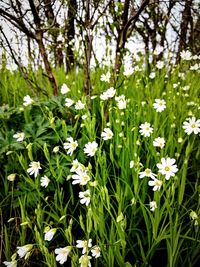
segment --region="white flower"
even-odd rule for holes
[[[156,47],[156,48],[153,53],[155,55],[159,55],[162,51],[163,53],[164,47],[163,46],[160,46]]]
[[[79,263],[81,264],[80,267],[91,267],[91,263],[90,262],[91,256],[83,255],[79,258]]]
[[[113,133],[110,128],[104,128],[104,130],[101,134],[102,138],[105,140],[107,140],[112,139],[113,135]]]
[[[108,89],[100,95],[100,99],[102,100],[106,100],[110,98],[113,98],[116,93],[116,90],[112,87]]]
[[[23,99],[24,103],[22,104],[25,106],[31,105],[34,101],[33,100],[29,95],[26,95]]]
[[[117,100],[117,105],[120,110],[125,109],[126,109],[126,100],[124,95],[119,95],[121,96],[115,97],[116,102]]]
[[[153,179],[156,177],[156,173],[155,175],[151,170],[152,169],[147,169],[149,168],[145,169],[143,172],[139,172],[139,178],[141,179],[145,177],[149,177]]]
[[[73,184],[75,184],[86,185],[90,180],[90,178],[86,171],[78,170],[77,169],[76,174],[72,175],[72,179],[75,180],[71,183]]]
[[[99,246],[94,246],[91,250],[92,256],[96,258],[100,257],[101,253],[101,250]]]
[[[150,123],[146,122],[143,124],[142,124],[139,126],[140,130],[139,131],[141,134],[142,135],[146,137],[149,137],[152,132],[153,132],[153,128],[151,127]]]
[[[100,78],[101,81],[109,82],[109,81],[111,77],[111,75],[109,71],[105,74],[102,74]]]
[[[64,83],[61,87],[61,94],[67,94],[70,90],[66,84]]]
[[[84,205],[88,206],[90,202],[90,196],[91,198],[90,194],[90,190],[89,189],[83,192],[79,192],[79,198],[81,199],[80,202],[82,204],[86,204]]]
[[[129,166],[131,170],[134,166],[134,161],[132,161],[134,160],[130,161],[130,162]]]
[[[16,177],[16,173],[12,173],[14,174],[11,174],[7,176],[7,180],[8,180],[12,182],[14,181]]]
[[[76,172],[77,174],[77,171],[84,171],[85,169],[84,165],[80,163],[76,158],[74,161],[73,159],[72,165],[72,169],[71,167],[70,172]]]
[[[190,51],[188,50],[185,51],[185,50],[181,52],[180,55],[182,59],[183,60],[184,60],[188,61],[192,59],[192,55]]]
[[[155,211],[156,207],[157,209],[157,205],[156,201],[152,201],[148,204],[150,205],[150,209],[151,211]]]
[[[176,160],[173,158],[161,158],[161,163],[158,163],[157,166],[159,168],[158,172],[162,174],[163,175],[165,175],[165,179],[168,180],[169,180],[171,176],[175,176],[175,174],[178,170],[176,163],[175,165]]]
[[[159,69],[162,69],[164,66],[164,62],[163,61],[159,61],[156,63],[156,67]]]
[[[44,240],[49,241],[51,241],[57,230],[56,228],[51,228],[50,230],[46,231],[45,232]]]
[[[158,137],[154,139],[153,144],[154,147],[160,147],[162,149],[165,145],[165,139],[161,137]]]
[[[129,64],[126,65],[125,63],[124,69],[125,67],[123,74],[125,76],[129,76],[133,74],[134,70],[134,68]]]
[[[78,100],[75,105],[75,109],[77,110],[81,110],[85,108],[85,104],[80,100]]]
[[[26,255],[33,247],[33,245],[32,244],[28,244],[26,245],[17,247],[18,250],[17,253],[21,259],[22,258],[25,256],[26,256]]]
[[[94,140],[93,142],[89,142],[86,144],[85,145],[84,149],[84,153],[91,157],[95,155],[96,151],[97,151],[98,145]]]
[[[50,180],[45,174],[42,178],[41,176],[40,182],[41,186],[46,188],[48,185],[50,181]]]
[[[18,261],[14,260],[10,262],[6,261],[3,262],[5,266],[10,267],[17,267],[17,262]]]
[[[57,261],[61,264],[62,264],[67,261],[67,258],[71,250],[71,247],[70,246],[66,246],[68,247],[60,248],[55,249],[55,254],[57,254],[56,258],[56,262]]]
[[[34,174],[35,178],[36,178],[39,172],[39,169],[43,169],[40,167],[40,162],[38,161],[39,162],[33,161],[29,164],[30,168],[27,169],[27,171],[30,175]]]
[[[72,99],[68,98],[66,98],[65,101],[65,106],[69,107],[73,105],[74,103],[74,101]]]
[[[166,101],[163,99],[155,99],[155,101],[153,105],[154,109],[156,109],[157,112],[162,112],[166,107]]]
[[[157,191],[158,190],[159,191],[162,185],[162,181],[159,180],[155,178],[154,177],[152,181],[151,179],[148,183],[149,186],[153,186],[153,191]]]
[[[19,132],[13,135],[13,137],[17,140],[15,141],[22,142],[24,140],[25,134],[23,132]]]
[[[88,250],[88,248],[92,247],[92,239],[87,240],[89,241],[85,240],[77,240],[76,243],[77,243],[76,247],[79,248],[84,248],[82,250],[82,254],[85,254]]]
[[[64,145],[64,149],[68,150],[67,153],[68,154],[71,156],[76,149],[78,145],[78,142],[76,141],[71,137],[70,137],[66,139],[68,140],[66,141],[69,141],[63,144]]]
[[[188,134],[186,135],[190,135],[192,133],[196,134],[200,133],[200,119],[196,120],[197,119],[193,116],[192,118],[187,118],[185,122],[183,124],[183,128],[185,132],[186,133]]]
[[[156,75],[155,72],[151,72],[149,76],[150,79],[154,79]]]

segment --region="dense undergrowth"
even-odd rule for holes
[[[198,71],[190,70],[184,63],[169,71],[165,69],[155,70],[155,76],[139,70],[128,76],[120,75],[114,89],[111,81],[102,81],[101,75],[107,73],[108,69],[96,69],[92,71],[92,83],[93,91],[91,97],[85,96],[82,88],[84,76],[80,73],[71,73],[66,77],[61,69],[55,73],[62,92],[58,97],[51,96],[49,83],[44,82],[44,77],[38,73],[38,83],[47,94],[40,92],[35,89],[31,91],[18,72],[11,73],[6,70],[1,70],[0,144],[0,175],[1,257],[0,261],[8,266],[59,266],[61,262],[65,266],[104,266],[115,267],[143,266],[192,267],[197,266],[200,259],[200,239],[199,224],[200,206],[199,133],[200,129],[199,114],[200,107],[199,102],[200,83]]]

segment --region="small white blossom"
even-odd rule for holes
[[[50,182],[50,180],[45,174],[42,178],[41,176],[40,182],[41,186],[46,188],[49,184]]]
[[[156,63],[156,67],[159,69],[162,69],[164,66],[164,62],[163,61],[159,61]]]
[[[151,170],[152,169],[147,169],[149,168],[145,169],[143,172],[139,172],[139,178],[141,179],[145,177],[149,177],[153,179],[156,177],[156,173],[155,175]]]
[[[26,245],[17,247],[17,253],[21,259],[22,258],[25,257],[28,252],[33,248],[33,245],[32,244],[28,244]]]
[[[24,132],[19,132],[13,135],[13,137],[17,140],[15,141],[22,142],[24,140],[25,136]]]
[[[101,81],[109,82],[111,77],[111,75],[109,71],[105,74],[102,74],[100,78]]]
[[[56,262],[57,261],[61,264],[65,263],[67,260],[67,258],[71,250],[71,247],[70,246],[66,246],[68,247],[60,248],[55,249],[55,254],[57,254],[56,258]]]
[[[185,51],[185,50],[181,52],[180,55],[182,59],[183,60],[184,60],[188,61],[192,59],[192,55],[190,51],[188,50]]]
[[[61,87],[61,94],[67,94],[70,90],[66,84],[64,83]]]
[[[13,260],[9,262],[7,261],[5,261],[3,262],[5,266],[10,267],[17,267],[17,261],[15,260]]]
[[[130,161],[130,162],[129,166],[131,170],[134,166],[134,161],[132,161],[134,160]]]
[[[165,139],[161,137],[158,137],[154,139],[153,144],[154,147],[160,147],[162,149],[165,145]]]
[[[32,98],[28,95],[26,95],[23,99],[24,102],[23,103],[24,106],[28,106],[32,104],[34,102]]]
[[[72,183],[72,184],[76,184],[85,185],[90,181],[90,178],[86,171],[78,170],[77,169],[76,174],[72,175],[73,182]]]
[[[91,250],[92,256],[96,258],[100,257],[101,253],[101,250],[99,246],[94,246]]]
[[[80,203],[83,204],[85,204],[87,207],[89,205],[91,196],[90,194],[90,190],[89,189],[83,192],[79,192]]]
[[[117,105],[120,110],[125,109],[126,109],[126,103],[127,103],[124,95],[119,95],[121,96],[115,97],[116,102],[117,100]]]
[[[30,168],[27,169],[27,172],[31,175],[35,174],[34,175],[35,179],[39,173],[39,170],[43,168],[40,167],[40,162],[38,161],[39,162],[33,161],[29,164]]]
[[[185,122],[183,124],[183,128],[185,132],[185,134],[186,132],[188,136],[189,135],[193,133],[196,134],[200,133],[200,119],[196,120],[197,119],[193,116],[192,118],[187,118]]]
[[[163,46],[160,46],[156,47],[156,48],[153,53],[155,55],[159,55],[162,51],[163,53],[164,47]]]
[[[157,191],[158,190],[159,191],[162,185],[162,181],[159,180],[155,178],[154,177],[152,181],[151,179],[148,183],[149,186],[153,186],[153,191]]]
[[[91,263],[90,262],[91,256],[86,255],[82,255],[79,259],[80,267],[91,267]]]
[[[89,241],[85,240],[77,240],[76,243],[77,243],[76,247],[79,248],[84,248],[82,250],[82,254],[85,254],[88,250],[88,248],[92,247],[92,239],[87,240]]]
[[[161,158],[161,163],[158,163],[157,166],[159,168],[158,172],[165,176],[165,179],[168,180],[169,180],[171,176],[175,176],[175,174],[178,170],[176,163],[175,165],[176,160],[173,158]]]
[[[139,126],[140,130],[139,131],[141,134],[142,135],[146,137],[149,137],[153,131],[153,128],[152,128],[150,123],[146,122],[143,124],[142,124]]]
[[[65,106],[70,107],[74,104],[74,101],[72,99],[68,98],[66,98],[65,101]]]
[[[71,137],[70,137],[66,139],[68,140],[66,141],[69,141],[63,144],[64,145],[64,149],[68,150],[67,151],[67,155],[68,154],[71,156],[76,149],[78,145],[78,142],[76,141]]]
[[[72,165],[72,169],[71,167],[70,172],[74,172],[77,173],[79,171],[85,171],[85,169],[84,165],[80,163],[76,158],[74,161],[73,159]]]
[[[157,209],[157,205],[156,201],[152,201],[148,204],[150,205],[150,209],[151,211],[155,211],[156,207]]]
[[[162,112],[166,107],[166,101],[163,99],[155,99],[155,101],[153,105],[154,109],[156,109],[156,112]]]
[[[77,110],[81,110],[85,108],[85,104],[80,100],[78,100],[75,105],[75,109]]]
[[[98,145],[94,140],[93,142],[89,142],[86,144],[85,145],[84,149],[84,153],[91,157],[95,155],[96,151],[97,151]]]
[[[100,95],[100,99],[103,100],[108,100],[109,98],[113,98],[116,93],[116,90],[112,87],[111,87],[108,89]]]
[[[155,72],[151,72],[149,76],[150,79],[154,79],[156,75]]]
[[[57,230],[56,228],[51,228],[50,230],[46,231],[45,232],[44,240],[49,241],[51,241]]]
[[[7,180],[8,180],[12,182],[14,181],[16,177],[16,173],[12,173],[14,174],[11,174],[7,176]]]
[[[102,138],[105,140],[107,140],[112,139],[113,135],[113,133],[110,128],[104,128],[104,130],[101,134]]]

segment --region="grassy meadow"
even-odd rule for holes
[[[0,216],[1,225],[0,265],[12,267],[20,266],[41,267],[67,266],[122,267],[197,267],[200,261],[200,233],[199,229],[200,203],[200,144],[199,140],[200,124],[200,103],[199,99],[200,87],[199,70],[195,70],[190,67],[194,62],[183,62],[179,65],[170,68],[164,67],[159,69],[152,65],[152,70],[148,72],[139,67],[129,75],[121,73],[118,77],[117,83],[113,86],[110,68],[100,68],[91,70],[92,96],[85,96],[83,90],[83,74],[77,71],[66,76],[63,70],[54,70],[60,91],[59,97],[52,96],[51,88],[43,75],[39,72],[34,76],[41,90],[36,87],[30,88],[18,71],[11,72],[5,69],[0,70]]]

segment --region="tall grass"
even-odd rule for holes
[[[80,266],[79,260],[82,255],[82,249],[77,247],[77,240],[92,240],[92,246],[87,246],[84,255],[91,256],[91,251],[96,244],[101,250],[101,257],[91,259],[92,266],[126,267],[133,266],[158,266],[175,267],[198,266],[200,246],[199,221],[200,207],[199,196],[200,192],[199,181],[200,174],[199,165],[199,134],[186,135],[182,126],[186,118],[194,116],[199,119],[199,95],[200,83],[195,71],[186,71],[186,65],[179,65],[170,74],[164,69],[156,71],[156,78],[150,79],[148,74],[139,71],[127,77],[121,74],[115,87],[117,96],[125,95],[126,107],[120,109],[114,96],[106,100],[101,100],[100,95],[114,84],[99,80],[104,69],[97,69],[92,72],[93,94],[91,99],[83,95],[83,73],[72,73],[66,78],[62,70],[56,72],[59,88],[65,82],[71,91],[56,98],[46,90],[47,95],[34,94],[25,83],[18,72],[14,74],[4,70],[1,74],[1,80],[0,139],[1,197],[0,206],[1,230],[0,259],[1,263],[16,259],[18,266],[59,266],[55,252],[56,248],[70,247],[70,252],[64,266]],[[161,158],[175,158],[178,170],[168,181],[158,170],[157,164],[161,162]],[[81,163],[81,168],[86,170],[91,180],[85,185],[73,184],[72,162],[76,159]],[[162,183],[161,189],[154,192],[148,184],[150,177],[140,178],[142,172],[149,168]],[[96,153],[91,158],[84,153],[84,145],[95,140],[98,145]],[[72,155],[68,154],[64,146],[70,136],[79,143]],[[70,107],[65,106],[65,97],[76,101],[80,100],[86,104],[83,109],[77,110],[74,105]],[[140,133],[140,125],[147,122],[153,127],[153,133],[147,138]],[[27,171],[33,161],[40,162],[41,168],[37,176],[30,175]],[[153,106],[155,99],[164,99],[167,107],[161,112],[156,112]],[[80,203],[79,193],[90,189],[90,203],[86,205]],[[32,248],[23,258],[16,254],[17,247],[32,244]],[[45,228],[56,228],[56,233],[50,241],[45,240]],[[113,137],[107,141],[101,137],[105,127],[113,131]],[[158,137],[162,137],[166,140],[163,148],[155,147],[152,142]],[[23,97],[28,94],[35,100],[31,105],[23,106]],[[24,132],[25,136],[24,140],[19,142],[12,136],[18,132]],[[45,175],[51,180],[46,188],[41,186],[41,178]],[[157,207],[153,212],[150,205],[152,201],[156,202]],[[39,74],[38,85],[44,85],[44,81]],[[16,174],[14,181],[8,179],[10,174]],[[183,69],[184,77],[179,77]],[[89,266],[87,261],[81,266]]]

